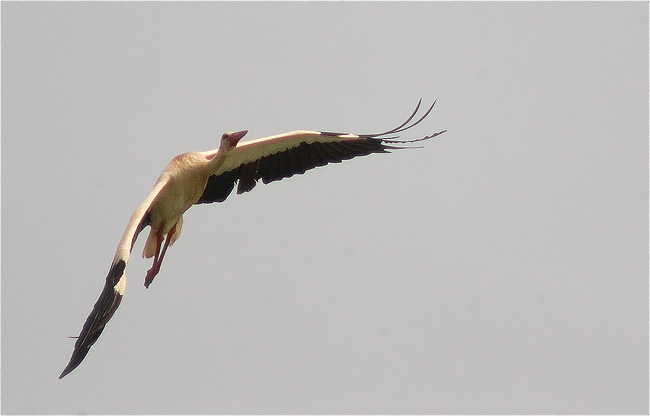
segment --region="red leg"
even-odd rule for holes
[[[156,236],[157,240],[157,244],[152,267],[148,270],[145,279],[145,285],[146,289],[150,285],[154,278],[158,274],[160,267],[158,261],[161,249],[161,245],[163,240],[163,236],[161,231],[159,231]]]
[[[162,232],[158,239],[158,243],[156,251],[154,258],[154,262],[152,266],[148,271],[145,280],[145,286],[147,289],[155,277],[158,273],[162,264],[163,259],[169,245],[170,237],[174,235],[176,229],[176,225],[174,225],[167,234],[164,245],[161,252],[160,248],[162,241]]]

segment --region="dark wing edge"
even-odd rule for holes
[[[117,309],[122,299],[122,295],[117,288],[119,282],[123,275],[126,264],[125,260],[120,260],[112,265],[108,273],[103,290],[92,311],[88,317],[76,341],[70,361],[59,377],[59,380],[75,369],[84,359],[91,347],[98,339],[104,328]]]
[[[203,194],[195,204],[199,204],[225,201],[232,191],[237,183],[237,195],[252,190],[260,178],[264,184],[290,177],[296,174],[302,174],[308,170],[331,163],[339,163],[344,160],[373,153],[384,153],[394,149],[414,148],[400,145],[428,140],[447,131],[443,130],[421,138],[409,140],[398,140],[398,134],[410,129],[419,124],[432,112],[436,100],[420,118],[412,122],[420,108],[422,99],[420,99],[415,109],[405,122],[394,128],[382,133],[359,135],[355,139],[343,138],[347,133],[320,132],[321,135],[331,137],[342,137],[341,141],[317,141],[310,143],[302,142],[293,147],[261,158],[249,163],[241,165],[229,171],[209,177]]]
[[[123,294],[125,282],[125,270],[127,265],[128,257],[123,257],[113,261],[107,275],[104,287],[90,314],[89,314],[75,343],[73,352],[69,362],[58,378],[61,379],[74,370],[84,359],[92,346],[97,340],[103,331],[106,325],[120,305]],[[130,249],[132,249],[138,235],[146,226],[150,225],[150,219],[148,211],[139,222],[130,242]]]

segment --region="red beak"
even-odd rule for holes
[[[243,131],[234,132],[229,135],[228,140],[231,146],[235,147],[241,138],[242,138],[246,135],[248,131],[246,130],[241,130]]]

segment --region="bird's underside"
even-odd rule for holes
[[[144,248],[143,256],[154,258],[152,266],[145,278],[145,287],[149,286],[159,271],[166,251],[180,235],[183,213],[194,204],[223,202],[236,186],[238,195],[252,190],[260,179],[265,184],[305,172],[316,167],[374,153],[383,153],[389,150],[405,148],[404,144],[427,140],[445,132],[445,130],[415,140],[398,140],[398,134],[411,128],[426,118],[432,110],[435,103],[419,118],[413,122],[421,104],[421,99],[410,117],[403,123],[395,128],[382,133],[359,135],[312,131],[297,131],[246,142],[238,143],[247,131],[226,133],[222,136],[220,148],[211,151],[185,153],[174,158],[165,169],[149,194],[133,213],[116,251],[101,294],[77,338],[70,361],[59,377],[63,378],[81,363],[91,347],[96,341],[120,304],[126,284],[125,270],[136,238],[143,229],[150,226],[150,233]]]

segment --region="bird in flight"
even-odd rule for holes
[[[446,129],[418,139],[400,140],[398,134],[415,126],[427,117],[435,105],[435,101],[421,117],[413,121],[421,106],[421,98],[415,109],[405,122],[394,128],[382,133],[361,135],[316,131],[296,131],[239,143],[248,131],[227,132],[222,135],[219,148],[215,150],[184,153],[174,157],[161,174],[150,192],[132,215],[119,243],[102,291],[76,340],[70,361],[59,377],[63,378],[81,363],[119,306],[125,289],[126,281],[125,269],[138,234],[149,225],[150,231],[144,246],[143,257],[153,259],[153,265],[147,272],[144,284],[147,289],[159,272],[166,250],[179,238],[183,221],[182,214],[193,205],[224,201],[237,185],[237,195],[252,190],[260,178],[264,184],[299,174],[316,167],[374,153],[384,153],[389,150],[407,148],[404,144],[418,142],[430,139],[445,132]]]

